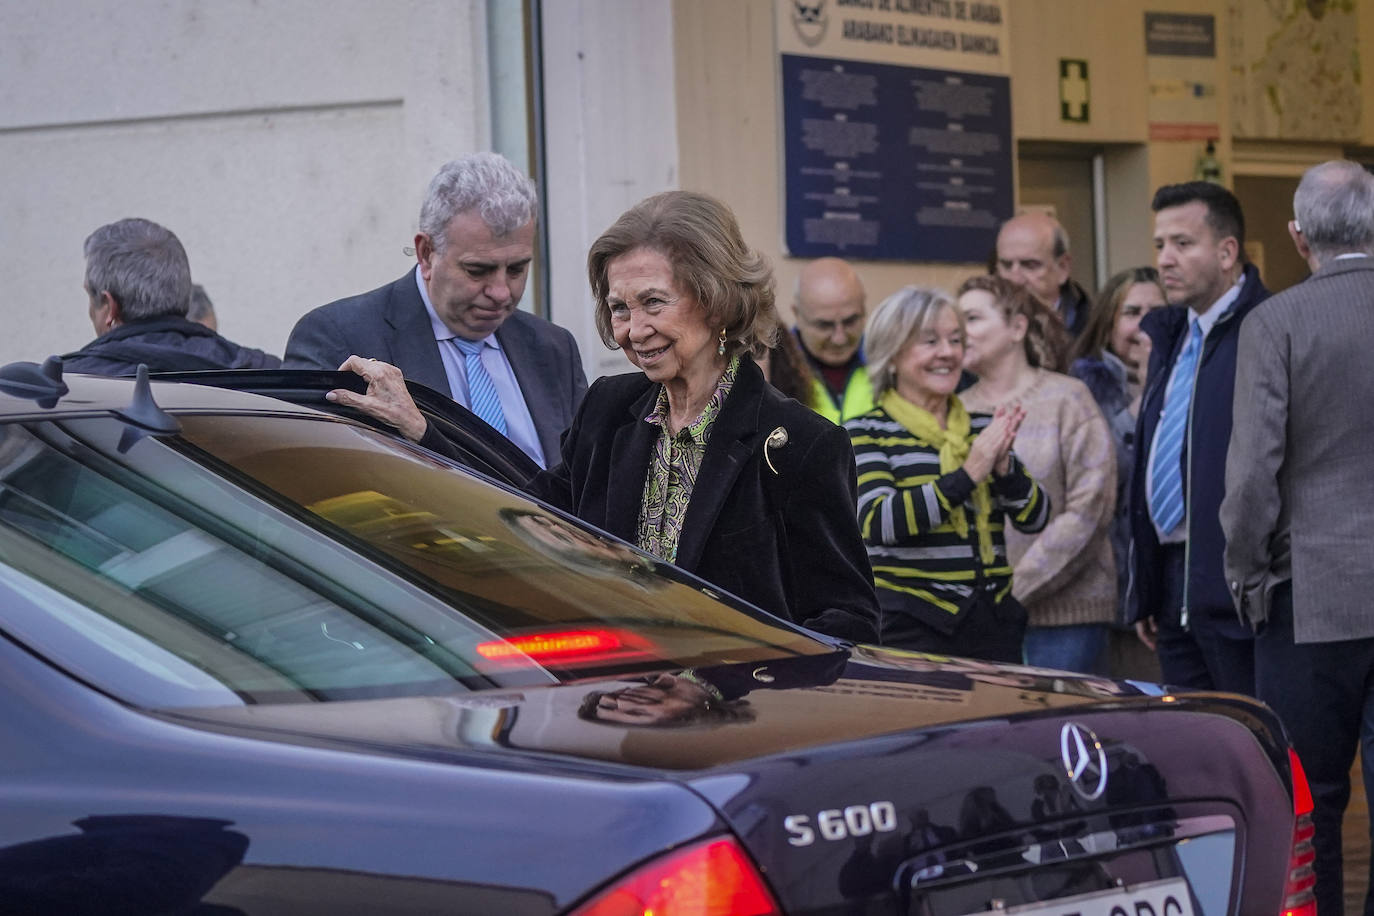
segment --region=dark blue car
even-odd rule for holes
[[[340,380],[325,373],[218,374],[194,384],[73,377],[27,365],[0,370],[0,914],[650,914],[1021,914],[1278,914],[1309,902],[1306,788],[1275,718],[1255,701],[837,643],[766,615],[653,558],[524,497],[515,487],[532,469],[464,412],[432,397],[426,409],[473,461],[463,469],[325,405],[319,395]]]

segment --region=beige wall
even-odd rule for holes
[[[771,0],[674,0],[674,18],[681,187],[712,193],[732,205],[748,241],[773,260],[778,280],[780,306],[790,318],[791,299],[801,261],[783,256],[782,201],[776,55]],[[859,267],[871,306],[903,285],[917,283],[953,287],[981,266],[920,265],[890,262],[860,262]]]
[[[1013,130],[1017,140],[1080,144],[1087,155],[1103,153],[1108,231],[1107,272],[1152,261],[1150,197],[1158,185],[1191,180],[1205,142],[1149,140],[1149,83],[1144,41],[1144,12],[1210,13],[1215,17],[1217,48],[1215,67],[1220,135],[1217,151],[1228,184],[1237,168],[1230,133],[1230,95],[1227,87],[1229,27],[1228,0],[1007,0],[1012,74]],[[782,256],[781,158],[772,0],[674,0],[678,129],[682,186],[712,192],[735,207],[748,239],[774,259],[784,310],[790,309],[791,289],[801,262]],[[952,286],[982,265],[951,266],[917,263],[867,262],[859,264],[872,304],[907,282]],[[1086,125],[1059,120],[1058,58],[1087,59],[1090,68],[1092,120]],[[1374,0],[1360,0],[1360,27],[1364,48],[1374,48]],[[1324,158],[1332,145],[1298,147],[1298,170]],[[1374,138],[1374,94],[1365,95],[1364,132]]]
[[[1109,268],[1113,270],[1151,260],[1147,185],[1190,178],[1198,144],[1162,151],[1158,170],[1146,134],[1147,83],[1143,33],[1144,0],[1105,4],[1091,0],[1015,0],[1007,3],[1011,40],[1013,127],[1016,138],[1070,142],[1105,149],[1108,181]],[[777,72],[772,0],[675,0],[674,9],[681,185],[718,194],[736,210],[748,239],[774,260],[783,308],[788,312],[796,275],[802,262],[782,255],[782,209]],[[862,261],[859,265],[872,304],[910,282],[952,287],[984,266]],[[1059,121],[1058,58],[1088,59],[1092,88],[1092,120],[1085,126]],[[1221,0],[1213,0],[1219,15],[1223,12]]]
[[[1146,64],[1143,39],[1143,4],[1138,0],[1013,0],[1005,3],[1011,36],[1013,128],[1018,138],[1086,143],[1140,143],[1146,141]],[[1090,80],[1090,122],[1082,123],[1060,121],[1058,61],[1062,58],[1087,60]]]

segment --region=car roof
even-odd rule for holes
[[[0,420],[19,420],[39,417],[47,419],[118,412],[129,408],[133,402],[136,379],[131,377],[109,377],[64,373],[46,391],[30,379],[13,381],[14,370],[37,366],[32,363],[12,363],[0,368]],[[199,411],[292,414],[319,416],[323,411],[305,405],[295,404],[258,394],[230,389],[153,380],[150,387],[157,407],[170,412]]]
[[[139,378],[90,376],[63,372],[61,358],[51,357],[41,366],[32,362],[18,362],[0,366],[0,422],[113,415],[156,432],[174,432],[176,425],[165,414],[204,413],[315,417],[330,416],[352,419],[399,437],[395,430],[361,412],[324,400],[327,391],[343,388],[363,393],[367,383],[354,373],[319,370],[225,370],[159,373],[149,383],[142,365]],[[434,431],[454,448],[452,456],[471,468],[520,488],[539,472],[539,466],[507,438],[447,396],[408,380],[407,389]],[[140,383],[148,387],[139,395]]]

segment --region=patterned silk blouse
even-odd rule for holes
[[[651,455],[645,482],[637,535],[638,546],[650,554],[668,562],[674,562],[685,516],[713,424],[736,378],[740,356],[732,359],[700,417],[675,435],[669,434],[669,407],[666,390],[661,387],[655,408],[645,421],[660,426],[662,430]]]

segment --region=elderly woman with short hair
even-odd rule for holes
[[[676,191],[650,197],[623,214],[592,246],[587,262],[599,332],[608,346],[621,348],[639,372],[601,378],[590,387],[561,445],[562,463],[532,480],[530,493],[778,616],[843,639],[872,642],[877,636],[877,605],[866,554],[854,515],[855,473],[849,441],[843,430],[769,386],[754,361],[779,333],[772,272],[764,259],[745,244],[734,216],[724,204],[704,194]],[[409,402],[394,366],[352,358],[345,364],[370,382],[367,396],[336,392],[337,400],[377,415],[419,441],[425,422]]]
[[[1045,495],[1011,450],[1024,413],[1016,406],[1001,407],[992,415],[968,413],[956,392],[964,356],[964,322],[948,295],[938,290],[906,287],[884,301],[871,317],[866,334],[869,373],[878,407],[846,424],[856,455],[859,488],[858,513],[873,569],[882,613],[882,641],[885,645],[999,661],[1020,662],[1026,614],[1011,594],[1012,571],[1006,555],[1002,529],[1008,518],[1020,531],[1035,532],[1044,526],[1050,510]]]

